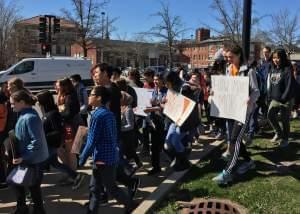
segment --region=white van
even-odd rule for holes
[[[92,65],[91,60],[82,58],[64,57],[49,57],[47,58],[26,58],[17,63],[6,70],[0,72],[0,83],[7,81],[12,78],[15,77],[22,79],[24,82],[26,87],[32,90],[47,89],[53,88],[56,80],[66,77],[68,77],[74,74],[79,74],[86,86],[92,85],[92,82],[90,74],[90,70]]]

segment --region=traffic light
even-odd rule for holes
[[[44,43],[42,44],[41,45],[41,52],[44,56],[45,55],[50,51],[50,47],[49,44]]]
[[[39,42],[42,43],[46,42],[47,38],[46,32],[47,30],[47,22],[46,17],[40,17],[39,20],[40,21],[39,24]]]
[[[54,33],[59,33],[60,31],[60,19],[55,17],[54,20]]]

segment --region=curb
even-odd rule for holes
[[[190,170],[189,169],[179,172],[174,172],[165,179],[146,199],[142,201],[139,205],[132,213],[135,214],[147,213],[151,211],[163,198],[166,195],[172,190],[187,173]],[[209,144],[205,147],[203,151],[198,152],[190,157],[190,162],[194,165],[198,164],[202,159],[215,149],[219,147],[224,141],[213,141],[215,142]]]

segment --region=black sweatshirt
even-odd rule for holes
[[[268,93],[269,97],[271,100],[275,100],[282,103],[285,103],[289,101],[291,97],[291,92],[292,82],[291,77],[292,79],[290,67],[280,68],[278,68],[272,67],[271,71],[269,75],[269,82]]]

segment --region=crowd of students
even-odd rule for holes
[[[202,133],[205,125],[215,139],[225,139],[228,148],[222,156],[228,163],[224,170],[212,179],[219,184],[226,184],[232,180],[234,172],[242,174],[256,167],[246,146],[250,144],[255,135],[259,130],[258,120],[268,119],[274,131],[272,142],[278,142],[281,149],[288,145],[291,110],[297,113],[299,109],[299,100],[296,93],[300,74],[295,65],[289,61],[283,48],[272,51],[268,46],[263,49],[264,58],[261,62],[245,63],[241,47],[234,46],[216,52],[214,66],[208,71],[193,71],[188,73],[181,66],[175,71],[167,71],[163,73],[156,73],[150,69],[143,72],[144,82],[142,82],[139,71],[135,69],[130,70],[125,80],[121,71],[104,63],[95,65],[90,71],[95,84],[89,95],[78,74],[55,82],[56,100],[50,91],[44,90],[35,95],[25,88],[21,79],[14,78],[1,85],[0,102],[1,123],[0,128],[0,176],[1,188],[6,187],[6,177],[18,165],[34,167],[36,174],[35,183],[27,188],[21,185],[12,185],[16,196],[17,206],[14,213],[29,213],[26,203],[26,192],[29,191],[34,205],[33,212],[40,214],[45,213],[41,190],[43,172],[51,166],[65,174],[59,184],[64,185],[71,184],[73,190],[79,189],[86,174],[76,172],[78,167],[83,166],[89,157],[93,159],[92,174],[89,187],[90,192],[87,213],[97,213],[99,204],[107,202],[109,194],[125,207],[126,212],[130,213],[134,207],[133,199],[141,180],[134,176],[134,172],[143,166],[140,155],[150,155],[152,168],[148,170],[148,176],[155,176],[161,172],[161,155],[163,151],[170,159],[170,165],[176,172],[190,168],[189,156],[192,143]],[[249,98],[247,102],[247,115],[245,124],[230,119],[216,118],[210,116],[210,101],[213,96],[213,88],[211,88],[211,75],[249,76]],[[183,125],[179,127],[162,112],[168,100],[166,98],[168,89],[184,95],[197,103]],[[145,109],[146,116],[139,116],[134,113],[138,98],[134,89],[139,87],[153,90],[150,107]],[[75,135],[80,125],[89,127],[86,141],[79,156],[71,152]],[[14,137],[19,141],[15,151],[11,148],[12,130]],[[41,118],[33,107],[37,103],[43,113]],[[117,182],[127,186],[128,193],[119,188]],[[241,164],[237,164],[239,156],[246,160]],[[202,122],[205,114],[207,123]],[[141,153],[137,153],[139,145]],[[88,113],[91,117],[88,123]]]

